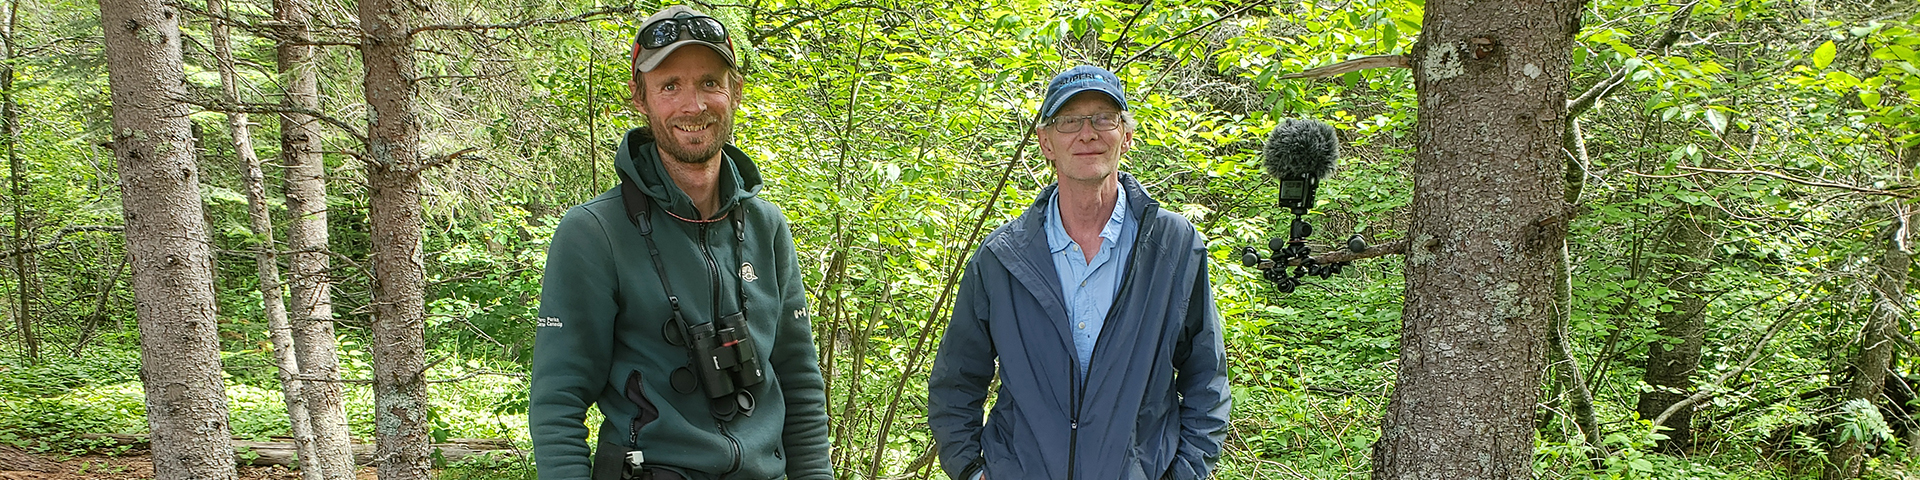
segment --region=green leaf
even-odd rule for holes
[[[1881,93],[1864,90],[1860,92],[1859,97],[1862,103],[1870,108],[1875,107],[1880,105],[1881,97]]]
[[[1653,466],[1651,462],[1643,458],[1638,459],[1634,459],[1629,462],[1629,467],[1636,471],[1645,472],[1649,473],[1653,471]]]
[[[1705,111],[1706,117],[1710,127],[1717,133],[1724,133],[1726,128],[1728,119],[1727,114],[1716,108],[1710,108]]]
[[[1836,53],[1836,49],[1835,44],[1831,41],[1827,41],[1815,49],[1812,55],[1812,60],[1815,67],[1823,69],[1832,63]]]

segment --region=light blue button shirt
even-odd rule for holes
[[[1100,234],[1099,252],[1089,262],[1078,244],[1067,234],[1061,219],[1057,189],[1048,204],[1049,211],[1045,224],[1048,243],[1066,304],[1069,328],[1073,335],[1079,372],[1084,377],[1105,319],[1118,293],[1138,221],[1129,216],[1124,190],[1117,195],[1112,213]]]

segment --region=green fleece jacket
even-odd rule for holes
[[[532,366],[529,423],[539,478],[546,480],[586,480],[591,473],[584,414],[596,402],[605,417],[598,442],[641,450],[647,463],[679,471],[691,479],[830,479],[825,395],[805,304],[804,287],[787,221],[776,206],[755,196],[763,184],[756,166],[741,150],[726,145],[719,181],[721,208],[708,224],[681,220],[698,218],[691,199],[674,184],[663,169],[656,146],[634,130],[622,141],[615,163],[650,199],[652,231],[671,289],[688,324],[699,324],[740,311],[739,289],[745,288],[745,307],[757,354],[768,371],[763,382],[748,389],[759,401],[752,415],[719,422],[710,412],[705,396],[697,389],[685,395],[673,389],[670,372],[689,363],[688,349],[666,343],[662,333],[672,311],[639,228],[627,213],[618,187],[568,211],[555,232],[548,252]],[[742,216],[744,228],[738,230],[728,214]]]

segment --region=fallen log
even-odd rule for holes
[[[502,459],[511,459],[525,456],[527,452],[514,448],[510,441],[502,439],[486,439],[452,438],[445,443],[438,443],[430,445],[449,463],[489,458]],[[291,439],[278,438],[270,442],[258,442],[236,437],[230,442],[235,450],[236,463],[240,465],[267,466],[273,465],[292,466],[296,463],[296,449]],[[104,434],[85,434],[82,438],[110,440],[119,445],[131,446],[137,449],[146,449],[149,441],[146,435]],[[356,443],[352,445],[355,464],[368,465],[373,462],[374,444]]]

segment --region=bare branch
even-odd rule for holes
[[[478,150],[478,147],[468,147],[450,154],[431,157],[420,166],[411,170],[409,174],[416,174],[469,156],[469,154]]]
[[[441,24],[416,27],[407,34],[411,36],[430,31],[452,31],[485,32],[497,30],[514,30],[536,26],[575,23],[583,22],[599,16],[608,16],[616,14],[630,14],[636,11],[634,5],[624,5],[603,8],[586,12],[570,17],[551,17],[530,19],[519,22],[496,24]]]
[[[483,375],[489,375],[500,376],[524,379],[529,378],[529,374],[510,372],[502,372],[483,370],[477,370],[457,377],[442,379],[431,379],[424,381],[429,384],[440,383],[451,383],[458,382],[474,378]]]
[[[1775,335],[1785,326],[1798,317],[1791,308],[1772,324],[1762,338],[1755,342],[1746,359],[1737,367],[1721,375],[1708,384],[1708,387],[1724,385],[1743,374],[1762,357],[1767,356],[1771,351],[1767,346]],[[1688,397],[1671,405],[1651,421],[1652,426],[1660,426],[1672,416],[1684,408],[1688,408],[1715,395],[1714,389],[1703,387]]]
[[[102,41],[102,38],[97,36],[79,36],[75,37],[65,37],[53,39],[39,45],[23,48],[19,51],[18,57],[34,57],[41,56],[65,43],[98,43]]]
[[[325,113],[313,110],[276,104],[248,103],[231,103],[218,100],[188,99],[186,103],[197,106],[209,111],[230,113],[267,114],[296,114],[305,115],[336,127],[351,136],[363,145],[367,142],[366,136],[351,124]]]
[[[1617,87],[1625,83],[1629,72],[1627,68],[1621,68],[1606,79],[1597,83],[1577,97],[1568,101],[1566,118],[1571,119],[1577,117],[1587,111],[1599,101],[1614,92]],[[1649,46],[1649,50],[1663,51],[1670,47],[1680,38],[1682,30],[1687,26],[1690,13],[1695,4],[1689,3],[1671,16],[1669,22],[1671,26],[1668,31]]]
[[[1802,185],[1825,188],[1832,188],[1851,192],[1905,199],[1915,198],[1913,193],[1902,193],[1898,190],[1911,190],[1920,189],[1920,185],[1914,185],[1899,187],[1892,190],[1883,190],[1838,183],[1805,179],[1782,173],[1764,170],[1748,169],[1734,170],[1697,167],[1681,165],[1676,168],[1693,172],[1675,175],[1658,175],[1627,171],[1632,175],[1647,178],[1664,179],[1689,177],[1705,173],[1764,176]]]
[[[1336,251],[1311,258],[1317,263],[1324,264],[1343,262],[1351,262],[1357,260],[1400,254],[1405,254],[1410,241],[1405,239],[1402,239],[1371,247],[1361,252]],[[1425,245],[1428,249],[1438,245],[1438,239],[1431,239]],[[1288,262],[1288,267],[1297,266],[1301,263],[1297,259]]]
[[[1277,77],[1281,79],[1314,78],[1325,78],[1362,70],[1380,68],[1411,68],[1408,58],[1403,55],[1374,55],[1347,60],[1326,66],[1318,67]]]
[[[1103,59],[1103,63],[1110,63],[1112,59],[1122,44],[1128,41],[1128,36],[1132,28],[1148,9],[1153,6],[1153,0],[1148,0],[1141,5],[1127,22],[1109,50]]]
[[[787,31],[809,22],[826,18],[845,10],[854,9],[872,9],[892,12],[892,10],[879,5],[868,3],[845,3],[824,11],[815,12],[800,16],[786,23],[763,32],[750,32],[751,40],[754,44],[760,44],[763,39],[783,34]],[[769,16],[782,16],[795,9],[787,9],[774,12]]]
[[[1129,57],[1126,61],[1114,66],[1113,70],[1118,70],[1135,61],[1155,51],[1166,44],[1217,24],[1231,18],[1234,18],[1254,8],[1268,5],[1266,1],[1257,1],[1243,6],[1227,14],[1201,25],[1189,29],[1179,34],[1165,39]]]
[[[56,240],[50,242],[27,246],[4,252],[0,252],[0,259],[7,259],[17,255],[23,255],[48,250],[72,243],[74,241],[64,241]],[[86,232],[116,232],[125,231],[123,226],[100,226],[86,225],[84,226],[72,226],[64,227],[54,234],[53,238],[57,239],[73,233]]]

